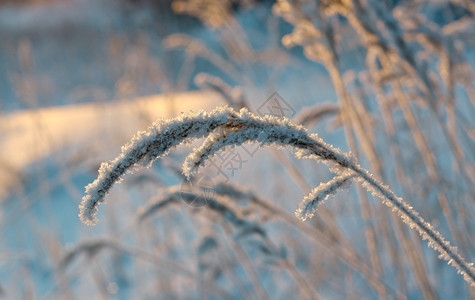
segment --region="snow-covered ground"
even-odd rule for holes
[[[180,93],[165,95],[156,95],[129,100],[120,100],[112,102],[80,104],[27,110],[1,115],[0,120],[0,126],[2,133],[2,138],[0,142],[0,159],[3,171],[0,175],[0,195],[6,195],[8,188],[12,188],[20,178],[14,176],[23,173],[29,165],[48,156],[65,149],[72,151],[71,155],[85,151],[91,156],[108,154],[108,151],[115,152],[137,131],[146,129],[155,120],[162,118],[172,118],[183,112],[204,110],[208,110],[225,103],[216,92],[198,92]]]

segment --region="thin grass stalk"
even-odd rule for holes
[[[315,134],[309,135],[304,128],[296,126],[287,120],[281,120],[270,116],[258,117],[243,109],[238,113],[228,109],[219,108],[209,114],[203,112],[193,115],[183,116],[167,122],[161,121],[150,128],[148,132],[139,133],[123,150],[121,155],[109,163],[105,163],[101,165],[99,177],[87,187],[87,193],[80,206],[80,217],[86,224],[93,225],[97,220],[95,216],[99,204],[104,201],[104,197],[115,182],[120,180],[130,168],[150,165],[154,160],[167,154],[169,149],[193,138],[208,136],[202,146],[189,155],[184,164],[184,171],[186,175],[190,176],[211,156],[215,155],[217,151],[247,142],[259,142],[266,145],[275,144],[281,147],[290,146],[298,150],[297,156],[303,158],[310,157],[324,160],[344,169],[352,170],[358,175],[356,179],[369,191],[382,199],[385,204],[396,212],[406,224],[418,231],[423,239],[428,239],[430,246],[440,253],[440,257],[446,260],[459,271],[470,284],[475,284],[475,271],[472,265],[467,263],[463,257],[459,255],[455,247],[451,246],[437,231],[406,203],[364,169],[356,163],[347,155],[327,144]],[[228,132],[224,135],[214,135],[210,133],[219,128]]]
[[[394,82],[396,93],[397,93],[396,98],[402,109],[412,133],[415,141],[418,146],[422,156],[424,158],[426,153],[428,153],[427,143],[424,138],[421,130],[409,105],[408,100],[405,95],[401,90],[400,84],[398,82]],[[454,237],[458,239],[461,243],[464,239],[460,239],[461,235],[459,231],[453,222],[452,217],[452,213],[449,205],[447,199],[447,195],[439,191],[438,198],[440,205],[443,209],[442,211],[449,224],[449,228]],[[425,160],[426,164],[431,163],[429,170],[433,170],[430,172],[433,181],[437,182],[441,181],[433,155],[431,154],[429,159]],[[383,64],[387,63],[387,60],[383,59]],[[436,172],[432,174],[431,172]]]
[[[395,298],[401,299],[405,299],[405,296],[393,290],[385,282],[381,280],[381,277],[370,268],[359,258],[355,250],[351,248],[341,247],[337,242],[318,230],[317,228],[311,227],[297,220],[285,211],[269,202],[262,199],[254,195],[250,195],[250,200],[257,205],[288,224],[297,227],[302,233],[306,234],[316,242],[324,246],[324,249],[326,249],[332,253],[337,255],[338,258],[344,261],[347,266],[361,274],[376,291],[381,290],[385,290]]]
[[[269,299],[267,294],[258,275],[247,254],[239,243],[235,242],[232,238],[227,238],[230,244],[239,261],[242,265],[246,271],[258,299]],[[223,226],[228,237],[231,235],[229,224],[223,223]]]
[[[299,288],[299,293],[306,295],[306,299],[313,299],[317,300],[322,298],[315,290],[305,275],[301,273],[291,261],[287,260],[279,260],[279,265],[285,269],[295,281]]]
[[[319,215],[322,220],[326,230],[337,240],[345,247],[349,249],[353,248],[349,240],[345,234],[341,231],[336,222],[333,212],[322,205],[319,209]],[[311,188],[307,181],[296,166],[292,163],[290,159],[281,152],[275,149],[270,149],[273,155],[284,167],[290,175],[296,182],[300,186],[302,190],[307,191],[311,189]]]
[[[373,170],[380,170],[382,165],[373,148],[370,144],[363,128],[363,130],[357,125],[361,125],[357,121],[357,116],[354,112],[348,92],[345,87],[343,79],[336,60],[336,55],[327,48],[327,58],[324,62],[324,64],[329,73],[331,78],[340,103],[340,111],[342,122],[343,122],[346,140],[349,143],[350,149],[353,153],[357,153],[357,149],[354,140],[352,130],[356,129],[362,139],[363,139],[362,144],[364,150],[368,157],[369,161],[372,166]],[[379,296],[382,299],[386,298],[386,291],[383,289],[378,290]],[[377,261],[380,261],[379,254],[376,253],[373,262],[378,265]],[[379,268],[375,268],[376,272],[380,273],[382,270]],[[383,222],[387,222],[384,219]]]
[[[399,50],[398,57],[410,74],[415,75],[423,85],[423,91],[429,97],[428,102],[429,109],[435,118],[441,128],[446,139],[455,156],[459,169],[463,177],[472,193],[475,193],[475,191],[472,187],[470,174],[465,171],[463,152],[458,144],[456,139],[447,128],[447,125],[443,121],[435,105],[437,98],[431,85],[431,82],[424,70],[415,63],[416,56],[399,33],[402,32],[393,16],[385,11],[377,1],[373,1],[375,5],[373,7],[379,15],[384,16],[382,19],[384,25],[395,40]],[[390,60],[387,56],[387,51],[384,51],[383,55],[381,56],[383,65],[385,63],[387,67],[394,68]],[[413,127],[416,125],[412,119],[416,119],[411,115],[410,108],[401,106],[405,112],[407,111],[408,122],[413,123]],[[408,107],[407,101],[404,101],[403,105]],[[422,140],[416,140],[416,143],[422,143]]]
[[[422,134],[416,123],[415,118],[412,113],[407,103],[407,101],[398,101],[403,109],[404,114],[409,123],[410,127],[413,132],[414,138],[418,147],[421,151],[421,153],[428,167],[429,173],[432,178],[437,175],[435,164],[435,161],[430,152],[427,150],[426,143]],[[402,93],[400,87],[396,86],[396,91],[399,95],[396,99],[400,100],[404,93]],[[426,293],[426,296],[429,297],[433,293]],[[415,271],[421,275],[423,275],[424,272]],[[425,285],[427,285],[429,281],[424,280]],[[362,31],[364,35],[364,30],[360,30],[360,34]],[[423,289],[428,292],[428,289]],[[405,243],[406,247],[407,249],[407,244]]]

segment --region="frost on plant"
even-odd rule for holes
[[[318,206],[339,190],[350,183],[351,183],[351,179],[356,176],[351,171],[347,171],[325,183],[322,183],[308,194],[304,199],[300,202],[299,207],[295,213],[296,217],[297,217],[303,221],[313,217],[317,210]]]
[[[309,134],[304,127],[293,124],[290,120],[269,116],[259,117],[244,109],[237,113],[229,107],[215,109],[209,112],[190,113],[168,121],[162,120],[153,124],[147,131],[138,133],[129,143],[122,148],[122,153],[115,159],[101,165],[98,178],[86,187],[86,193],[80,205],[80,218],[86,225],[95,225],[97,221],[96,214],[100,203],[104,201],[104,197],[114,183],[120,181],[124,174],[135,169],[148,166],[156,159],[165,156],[172,148],[192,139],[206,138],[202,145],[194,150],[186,159],[183,166],[183,171],[186,176],[191,176],[212,157],[220,151],[249,142],[257,142],[263,146],[274,145],[281,147],[290,147],[295,150],[297,157],[317,158],[330,164],[337,177],[321,185],[302,201],[296,215],[305,220],[313,215],[319,202],[325,200],[350,180],[355,180],[361,183],[364,188],[382,199],[385,204],[391,208],[412,228],[416,229],[423,239],[428,239],[429,245],[440,253],[440,257],[446,260],[460,272],[469,283],[475,284],[475,269],[461,257],[455,248],[411,207],[362,167],[350,156],[326,143],[315,134]]]

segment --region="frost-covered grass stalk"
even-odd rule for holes
[[[326,200],[332,195],[336,193],[337,191],[350,183],[352,178],[353,178],[357,175],[353,173],[355,172],[347,171],[325,183],[322,183],[317,187],[308,195],[302,200],[297,211],[295,213],[296,216],[304,221],[308,219],[313,217],[317,209],[318,205]]]
[[[122,149],[122,153],[115,159],[100,166],[98,178],[86,187],[86,193],[80,205],[80,218],[86,225],[95,225],[97,221],[96,214],[100,203],[104,201],[104,197],[114,183],[120,181],[126,172],[148,166],[156,159],[164,156],[174,147],[191,140],[206,137],[202,145],[194,150],[186,159],[183,166],[183,171],[186,176],[192,176],[210,158],[218,152],[248,142],[257,142],[263,145],[275,145],[279,147],[291,146],[298,158],[312,158],[325,161],[338,176],[327,183],[321,185],[302,201],[296,215],[304,219],[312,216],[319,202],[327,198],[343,185],[352,180],[360,182],[366,189],[382,199],[384,203],[395,211],[411,228],[415,228],[423,239],[427,239],[430,246],[440,253],[440,257],[446,260],[458,270],[471,285],[475,285],[475,271],[472,264],[467,263],[452,245],[411,207],[346,154],[326,143],[315,134],[309,134],[304,127],[294,124],[287,119],[281,119],[271,116],[259,117],[244,109],[238,112],[227,107],[216,109],[210,112],[189,113],[168,121],[162,120],[155,123],[146,131],[140,132],[126,145]]]

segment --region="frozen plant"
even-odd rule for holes
[[[160,120],[152,125],[147,131],[140,132],[126,145],[122,147],[122,152],[117,158],[100,166],[98,178],[86,187],[86,194],[81,201],[79,217],[86,225],[95,225],[97,221],[96,215],[99,205],[114,183],[120,181],[125,173],[143,167],[150,166],[153,161],[164,156],[173,148],[185,142],[205,137],[205,141],[187,157],[183,166],[183,171],[186,176],[192,176],[210,158],[218,152],[249,142],[257,142],[263,145],[275,145],[281,148],[291,146],[298,158],[312,158],[323,161],[331,166],[331,170],[340,176],[313,191],[310,196],[304,198],[297,215],[304,219],[311,216],[319,199],[325,199],[345,182],[352,180],[359,182],[366,189],[382,199],[384,203],[399,215],[406,224],[416,229],[423,239],[428,239],[429,246],[440,252],[440,257],[456,268],[471,285],[475,285],[475,271],[473,264],[469,264],[447,240],[428,223],[409,205],[357,163],[348,155],[326,143],[315,134],[310,134],[304,127],[294,124],[288,119],[281,119],[271,116],[259,117],[244,109],[237,112],[225,106],[209,112],[189,113],[170,120]],[[301,211],[309,200],[316,202],[310,205],[308,213]]]
[[[326,200],[332,195],[352,181],[350,180],[355,177],[355,173],[351,171],[347,171],[325,183],[322,183],[317,187],[308,195],[301,201],[298,210],[294,213],[297,217],[305,221],[305,220],[313,217],[317,209],[318,205]]]

